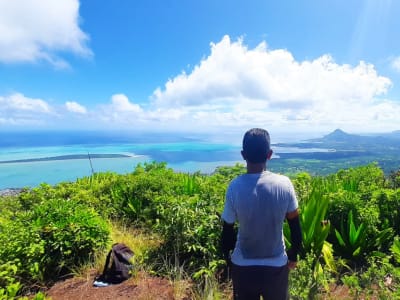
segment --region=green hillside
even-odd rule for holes
[[[187,274],[198,294],[211,283],[216,293],[228,289],[224,277],[226,268],[219,246],[221,226],[220,216],[223,206],[226,188],[231,179],[245,170],[242,166],[222,167],[211,175],[176,173],[164,164],[153,163],[137,166],[131,174],[100,173],[80,179],[72,183],[67,182],[52,186],[45,184],[17,195],[0,198],[0,299],[10,299],[27,292],[35,292],[85,265],[92,263],[110,248],[116,223],[154,237],[154,241],[136,252],[135,265],[153,274],[176,280],[178,275]],[[290,291],[294,299],[309,299],[328,297],[336,287],[346,287],[355,300],[368,295],[383,299],[394,299],[400,297],[400,172],[387,178],[378,166],[371,164],[355,168],[344,169],[328,176],[311,176],[307,172],[299,173],[292,178],[299,200],[303,238],[303,253],[298,268],[291,273]]]

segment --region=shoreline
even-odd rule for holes
[[[70,155],[53,156],[49,157],[35,158],[22,159],[12,160],[0,161],[0,164],[15,163],[37,162],[46,161],[68,160],[79,159],[88,159],[109,158],[125,158],[132,157],[131,155],[121,154],[72,154]]]
[[[7,188],[5,189],[0,189],[0,197],[15,196],[19,194],[23,191],[23,188]]]

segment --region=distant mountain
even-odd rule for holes
[[[398,145],[400,138],[400,130],[389,133],[377,134],[362,135],[352,134],[347,133],[340,129],[337,129],[332,132],[328,134],[323,137],[310,140],[307,142],[315,142],[331,144],[340,144],[361,145],[359,144],[365,145],[369,144],[370,145],[378,144],[385,145],[391,145],[394,143]]]
[[[354,134],[351,134],[347,133],[340,129],[337,129],[332,132],[320,138],[309,140],[309,142],[313,142],[324,143],[333,144],[331,143],[337,144],[352,143],[350,144],[359,143],[367,143],[374,142],[372,141],[378,137],[367,136],[363,136]]]
[[[347,133],[340,129],[336,129],[336,130],[321,138],[318,140],[326,141],[345,142],[350,141],[354,141],[354,139],[357,139],[361,137],[361,136],[350,134]]]
[[[339,168],[345,168],[352,166],[363,165],[377,162],[386,174],[399,169],[400,165],[400,130],[389,133],[372,134],[360,135],[347,133],[340,129],[337,129],[332,132],[320,138],[312,139],[294,143],[282,143],[274,145],[282,148],[291,147],[300,149],[303,151],[290,152],[288,153],[276,151],[282,161],[276,160],[286,167],[291,164],[295,168],[300,169],[305,168],[306,164],[310,164],[312,170],[317,173],[322,172],[326,168],[332,168],[336,170]],[[324,151],[317,151],[314,149],[321,149]],[[307,148],[307,151],[302,150]],[[318,162],[324,162],[319,164]]]
[[[278,143],[276,146],[285,147],[314,148],[335,149],[338,151],[349,150],[354,151],[356,150],[385,152],[390,151],[400,151],[400,130],[389,133],[363,135],[351,134],[347,133],[340,129],[337,129],[332,132],[320,138],[311,139],[296,143]]]

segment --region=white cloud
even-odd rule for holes
[[[0,97],[0,112],[7,112],[28,111],[34,113],[50,113],[51,110],[49,106],[46,101],[39,99],[35,99],[26,97],[22,94],[16,93],[6,97]]]
[[[76,102],[72,101],[67,101],[65,104],[66,109],[71,112],[81,114],[85,114],[87,113],[87,109],[83,106]]]
[[[47,119],[55,115],[55,113],[51,106],[45,101],[41,99],[31,98],[27,97],[20,93],[16,93],[6,96],[0,96],[0,124],[5,125],[10,125],[14,126],[23,125],[38,125],[45,124]]]
[[[248,49],[241,39],[233,42],[226,35],[220,42],[211,44],[211,54],[203,59],[190,73],[182,73],[167,82],[163,88],[157,88],[152,95],[152,103],[157,109],[175,108],[192,114],[194,120],[210,125],[243,126],[254,124],[265,126],[281,126],[294,127],[301,124],[310,128],[321,125],[328,127],[347,126],[363,127],[362,122],[373,125],[375,112],[382,115],[381,99],[393,84],[389,78],[378,75],[373,65],[363,62],[355,66],[336,63],[330,55],[323,55],[313,60],[297,61],[289,51],[284,49],[270,50],[264,41],[253,49]],[[398,102],[386,100],[395,110],[400,107]],[[394,122],[395,118],[384,122]]]
[[[391,62],[391,66],[395,71],[400,72],[400,56],[393,58]]]
[[[23,108],[37,118],[32,109],[41,109],[42,120],[46,120],[45,112],[51,112],[56,119],[46,118],[50,122],[57,121],[60,125],[63,121],[66,126],[82,124],[86,127],[121,128],[126,127],[138,129],[165,130],[209,131],[230,128],[234,130],[252,127],[265,127],[271,130],[292,132],[303,131],[328,131],[339,127],[350,132],[364,132],[399,130],[400,102],[392,99],[388,99],[386,95],[392,84],[390,79],[379,75],[372,64],[361,62],[354,66],[336,63],[328,54],[311,60],[297,61],[288,50],[280,49],[272,50],[268,48],[265,42],[250,50],[241,40],[232,42],[228,37],[224,37],[219,43],[211,44],[211,53],[189,72],[180,74],[168,81],[163,88],[156,89],[146,105],[136,103],[123,94],[112,95],[109,102],[93,107],[84,106],[75,102],[68,102],[63,105],[50,107],[44,100],[32,99],[16,94],[12,97],[26,99],[19,102],[9,97],[0,98],[0,123],[9,123],[14,120],[30,119],[28,114],[20,115]],[[5,102],[10,107],[19,107],[18,111],[11,114],[3,113]],[[73,115],[67,111],[78,113]],[[73,122],[67,118],[74,118]]]
[[[82,56],[90,56],[92,53],[86,44],[89,37],[79,28],[79,0],[14,0],[10,1],[2,0],[0,4],[0,62],[10,63],[19,62],[29,62],[46,61],[57,67],[62,68],[68,66],[67,62],[56,54],[60,51],[67,51]]]
[[[122,94],[115,94],[111,96],[111,103],[99,105],[99,107],[94,110],[93,114],[96,118],[98,117],[101,121],[105,123],[108,128],[124,126],[134,124],[141,121],[143,111],[140,105],[134,103],[130,101],[126,95]]]
[[[111,108],[116,112],[125,112],[138,113],[142,112],[142,110],[140,106],[136,104],[130,102],[127,96],[123,94],[116,94],[111,97],[111,101],[112,103]]]

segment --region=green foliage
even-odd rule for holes
[[[42,240],[39,233],[32,224],[32,214],[23,212],[16,215],[11,219],[2,220],[0,224],[0,243],[3,247],[0,247],[0,269],[3,275],[0,280],[0,287],[4,287],[13,282],[15,278],[20,278],[21,280],[34,281],[39,280],[43,277],[39,265],[45,250],[44,245],[45,241]]]
[[[372,299],[372,296],[376,296],[377,299],[399,299],[398,296],[400,296],[400,273],[389,261],[388,257],[381,258],[373,256],[368,259],[368,267],[366,271],[359,274],[359,282],[364,294],[369,295]],[[394,293],[393,291],[398,291]]]
[[[159,255],[173,257],[193,271],[203,267],[213,260],[218,259],[218,245],[220,234],[221,224],[219,216],[216,213],[212,204],[200,198],[199,195],[191,196],[182,195],[178,197],[164,197],[158,200],[158,217],[157,222],[154,228],[160,235],[164,241]]]
[[[109,232],[108,225],[94,210],[83,205],[61,199],[51,199],[41,205],[35,207],[32,217],[34,221],[34,226],[44,244],[45,251],[41,258],[41,269],[45,280],[47,280],[69,272],[73,267],[81,264],[90,259],[98,249],[102,249],[106,247],[108,243]]]
[[[341,182],[343,189],[347,191],[359,193],[361,195],[361,199],[366,200],[370,199],[372,192],[377,189],[384,187],[385,183],[385,179],[383,171],[379,168],[377,164],[370,164],[366,166],[361,166],[356,168],[352,168],[345,170],[340,170],[336,175],[337,179]]]
[[[296,191],[297,199],[298,197],[299,202],[301,202],[305,201],[305,199],[309,198],[312,188],[311,183],[312,185],[312,179],[311,175],[305,172],[301,172],[303,173],[298,173],[294,179],[292,180],[294,187]]]
[[[308,198],[303,200],[301,203],[301,210],[300,217],[303,240],[303,249],[305,253],[313,253],[316,257],[320,256],[324,243],[329,233],[330,227],[329,222],[324,222],[328,207],[329,202],[325,194],[326,186],[321,178],[312,182],[311,191]]]
[[[225,178],[228,182],[240,175],[245,173],[246,171],[246,167],[242,164],[237,163],[235,166],[227,167],[228,166],[223,166],[217,167],[214,173],[214,175],[219,175]]]
[[[388,181],[389,187],[393,189],[397,189],[400,188],[400,169],[396,171],[391,171],[390,176],[389,174]]]
[[[195,173],[196,174],[181,174],[182,189],[181,194],[192,196],[199,193],[200,191],[200,183],[201,179],[200,175]]]
[[[323,268],[323,265],[319,264],[315,265],[315,256],[311,253],[306,255],[303,259],[299,261],[297,267],[293,270],[290,271],[289,282],[289,287],[290,299],[302,300],[303,299],[317,299],[317,295],[324,291],[329,291],[329,285],[333,280],[332,273],[326,269]]]
[[[338,241],[338,254],[345,258],[352,259],[350,260],[356,261],[364,256],[368,247],[368,240],[366,240],[366,227],[363,223],[358,226],[354,223],[353,217],[353,213],[351,210],[348,215],[346,227],[343,220],[342,221],[341,227],[339,232],[336,228],[335,231],[336,237]]]
[[[390,249],[397,264],[400,264],[400,241],[398,236],[396,236]]]
[[[117,209],[119,213],[119,217],[122,217],[139,224],[144,224],[151,225],[156,218],[156,199],[161,195],[165,196],[174,194],[178,190],[182,189],[183,181],[178,179],[178,174],[174,173],[172,169],[166,167],[166,164],[158,164],[154,162],[152,163],[145,163],[143,166],[139,164],[133,172],[115,184],[111,191],[111,196],[113,204]]]
[[[117,220],[151,231],[161,239],[153,253],[144,254],[144,259],[157,273],[168,274],[167,266],[172,266],[196,280],[204,283],[215,277],[223,264],[219,246],[219,240],[221,228],[220,215],[223,209],[226,187],[233,178],[245,172],[245,168],[239,164],[232,167],[220,167],[211,175],[177,173],[162,163],[153,162],[139,165],[129,174],[97,173],[70,183],[63,183],[53,186],[43,184],[36,188],[24,191],[17,197],[0,198],[0,299],[11,299],[27,285],[42,283],[68,272],[89,260],[109,242],[109,231],[108,220]],[[400,246],[398,238],[392,240],[393,235],[399,235],[400,217],[400,190],[392,188],[393,184],[383,178],[383,173],[375,164],[343,171],[324,177],[313,177],[306,173],[297,173],[293,181],[299,201],[304,250],[298,268],[291,273],[290,291],[294,299],[314,298],[322,292],[327,293],[331,283],[340,278],[358,295],[375,284],[384,299],[394,288],[398,289]],[[394,280],[390,287],[380,285],[387,274]],[[288,227],[285,223],[285,241],[290,244]],[[354,268],[353,273],[349,275],[344,259]]]
[[[0,268],[0,288],[8,295],[25,285],[29,285],[37,282],[41,284],[57,279],[59,275],[69,272],[78,265],[91,259],[94,253],[108,244],[109,229],[107,223],[92,209],[84,205],[61,199],[43,199],[43,201],[28,201],[31,211],[22,210],[6,214],[0,219]],[[24,199],[41,199],[33,197]]]
[[[373,203],[378,207],[379,213],[379,219],[382,220],[381,229],[392,228],[396,235],[400,235],[400,189],[393,190],[389,189],[380,189],[375,191],[373,195]]]

